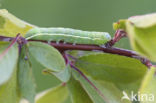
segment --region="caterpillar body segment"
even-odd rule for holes
[[[111,40],[111,36],[106,32],[93,32],[78,30],[67,28],[35,28],[31,29],[31,30],[27,32],[26,37],[27,40],[31,39],[34,40],[40,40],[51,41],[55,41],[57,42],[62,41],[67,43],[80,44],[88,44],[99,45],[103,45],[110,40]]]

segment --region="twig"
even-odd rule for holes
[[[124,37],[128,36],[127,35],[127,34],[124,30],[120,29],[118,30],[117,30],[112,40],[110,40],[107,44],[106,42],[106,47],[113,47],[111,46],[115,45],[116,41],[117,42]]]
[[[152,66],[151,62],[145,58],[142,57],[137,54],[136,52],[129,50],[119,48],[111,47],[101,47],[97,45],[93,45],[79,44],[74,45],[71,43],[67,43],[65,44],[62,42],[59,43],[53,42],[48,43],[47,41],[37,40],[30,40],[27,42],[31,41],[35,41],[42,42],[49,44],[57,49],[62,53],[67,50],[78,50],[89,51],[93,51],[97,50],[105,52],[105,53],[116,54],[129,57],[134,58],[141,60],[141,62],[147,66],[148,67]],[[119,31],[123,33],[119,33],[115,34],[118,35],[120,34],[121,36],[118,36],[114,37],[114,40],[115,42],[120,40],[122,36],[123,37],[124,37],[125,33],[126,32],[124,32],[121,30]],[[0,40],[4,40],[2,41],[7,40],[9,41],[15,38],[12,38],[0,36]],[[22,37],[22,42],[23,40],[25,44],[27,41],[23,38]]]
[[[41,41],[39,42],[43,42],[49,44],[57,49],[62,52],[68,50],[79,50],[88,51],[92,51],[97,50],[105,52],[105,53],[116,54],[129,57],[133,58],[138,59],[144,64],[148,67],[152,66],[151,62],[147,59],[140,56],[135,52],[133,51],[119,48],[111,47],[111,48],[96,46],[98,45],[94,45],[78,44],[74,45],[70,43],[63,44],[65,43],[61,42],[59,44],[55,42],[48,43],[47,41]],[[39,40],[29,40],[32,41],[37,41]]]
[[[43,42],[49,44],[57,49],[61,51],[72,50],[79,50],[88,51],[92,51],[97,50],[102,51],[106,53],[116,54],[130,57],[138,55],[137,54],[137,53],[133,51],[119,48],[112,47],[110,48],[105,47],[101,47],[97,45],[92,45],[82,44],[78,44],[74,45],[70,43],[67,43],[65,44],[61,42],[59,44],[55,42],[48,43],[47,41],[33,40],[28,40],[31,41],[36,41]]]

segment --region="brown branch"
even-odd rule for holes
[[[111,47],[101,47],[97,45],[93,45],[79,44],[74,45],[71,43],[67,43],[65,44],[62,42],[59,43],[53,42],[48,43],[47,41],[37,40],[28,40],[28,42],[31,41],[36,41],[43,42],[49,44],[57,49],[61,52],[63,52],[67,50],[77,50],[90,51],[94,51],[96,50],[106,52],[104,53],[116,54],[129,57],[138,59],[144,64],[148,67],[151,67],[152,65],[150,61],[145,58],[142,57],[137,54],[136,52],[129,50],[119,48]],[[11,40],[15,38],[13,38],[0,36],[0,41],[9,41]],[[123,35],[122,35],[118,37],[117,35],[116,39],[114,36],[114,41],[117,41],[121,39],[121,37],[124,37],[125,33],[121,31]],[[26,43],[26,41],[24,38],[18,40],[23,40],[19,42],[21,42],[24,41],[22,42]]]
[[[151,67],[152,65],[150,61],[149,60],[138,55],[136,52],[129,50],[118,48],[113,47],[109,48],[105,47],[101,47],[97,45],[93,45],[79,44],[74,45],[70,43],[63,44],[65,43],[62,42],[58,43],[54,42],[48,43],[47,41],[33,40],[28,40],[31,41],[37,41],[46,43],[54,47],[60,51],[61,52],[63,52],[67,50],[77,50],[90,51],[94,51],[96,50],[106,52],[104,53],[116,54],[129,57],[133,58],[138,59],[144,64],[148,67]]]
[[[79,44],[74,45],[70,43],[67,43],[65,44],[61,42],[59,43],[54,42],[48,43],[47,41],[33,40],[28,40],[31,41],[38,41],[46,43],[54,47],[60,51],[71,50],[79,50],[88,51],[92,51],[97,50],[102,51],[106,53],[116,54],[130,57],[137,56],[138,56],[136,52],[129,50],[118,48],[113,47],[109,48],[105,47],[101,47],[97,45],[93,45]]]
[[[122,38],[127,36],[127,34],[124,30],[120,29],[118,30],[116,30],[115,34],[113,38],[114,39],[111,39],[107,44],[106,42],[106,47],[113,47],[111,46],[115,45],[116,42],[120,41],[121,38],[122,40]]]

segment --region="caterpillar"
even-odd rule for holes
[[[37,40],[54,41],[58,42],[63,41],[65,43],[82,44],[88,44],[99,45],[103,45],[110,40],[111,40],[111,36],[106,32],[92,32],[79,30],[68,28],[34,28],[30,30],[26,33],[26,39],[29,40],[29,39],[33,40]]]

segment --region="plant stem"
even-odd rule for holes
[[[122,40],[122,38],[127,36],[127,34],[124,30],[120,29],[116,31],[114,36],[112,40],[110,40],[107,44],[106,42],[106,47],[113,47],[111,46],[115,45],[116,42],[120,41],[121,38]]]
[[[104,53],[116,54],[129,57],[133,58],[138,59],[144,64],[148,67],[151,67],[152,66],[151,62],[147,59],[140,56],[135,52],[133,51],[124,49],[106,46],[107,47],[103,47],[96,45],[92,45],[82,44],[78,44],[74,45],[71,43],[67,43],[65,44],[62,42],[59,43],[53,42],[48,43],[47,41],[39,40],[30,40],[27,42],[33,41],[43,42],[48,44],[54,47],[60,51],[62,53],[67,50],[77,50],[90,51],[94,51],[96,50],[106,52]],[[125,32],[124,33],[121,29],[120,31],[116,31],[118,32],[114,35],[117,35],[114,37],[113,42],[110,46],[120,40],[120,39],[126,35]],[[8,41],[8,42],[13,39],[15,38],[0,36],[0,41]],[[27,41],[26,41],[22,36],[20,40],[22,40],[21,43],[22,41],[24,45]],[[112,43],[110,42],[112,41],[108,42],[108,43]]]
[[[104,53],[116,54],[129,57],[133,58],[138,59],[144,64],[148,67],[151,67],[152,66],[151,62],[147,59],[140,56],[135,52],[133,51],[119,48],[111,47],[111,48],[96,46],[98,45],[94,45],[78,44],[74,45],[70,43],[67,43],[65,44],[61,42],[59,44],[55,42],[53,42],[49,43],[45,41],[40,41],[46,43],[54,47],[60,51],[62,52],[68,50],[77,50],[90,51],[94,51],[96,50],[106,52]]]

